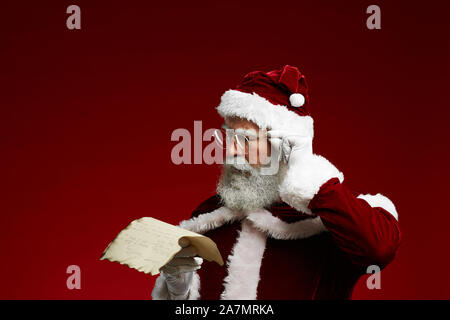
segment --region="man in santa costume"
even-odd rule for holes
[[[383,268],[392,261],[399,245],[401,236],[394,204],[384,194],[363,194],[349,189],[344,183],[344,175],[329,160],[312,152],[313,120],[309,111],[308,89],[304,75],[295,67],[286,66],[279,70],[250,72],[236,88],[225,92],[217,109],[224,120],[224,127],[233,133],[227,136],[226,154],[227,158],[217,189],[217,194],[203,202],[192,214],[191,219],[180,222],[181,227],[211,237],[227,261],[225,267],[214,263],[206,263],[198,256],[195,248],[187,242],[180,244],[183,248],[161,271],[152,293],[154,299],[350,299],[355,284],[371,264]],[[279,162],[279,170],[267,170],[267,159]]]

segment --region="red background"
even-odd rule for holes
[[[403,233],[403,243],[394,262],[382,272],[382,290],[368,290],[362,279],[353,293],[356,299],[450,299],[450,259],[448,255],[448,188],[449,172],[447,159],[449,107],[447,98],[449,81],[449,6],[439,2],[380,1],[382,30],[366,29],[366,9],[373,1],[237,1],[171,1],[155,4],[150,1],[77,1],[2,1],[0,5],[1,156],[0,225],[0,298],[19,299],[149,299],[155,278],[120,265],[98,259],[106,246],[132,219],[150,216],[174,223],[187,218],[196,205],[213,193],[219,171],[214,165],[174,165],[170,159],[172,131],[177,128],[193,129],[193,120],[203,120],[203,130],[220,126],[221,120],[214,109],[224,91],[232,87],[248,72],[256,70],[268,71],[289,64],[299,67],[309,81],[315,125],[314,151],[325,156],[345,174],[345,182],[350,188],[388,195],[396,204]],[[66,29],[66,7],[72,4],[81,6],[82,30],[74,31]],[[66,267],[72,264],[80,265],[82,290],[66,289]]]

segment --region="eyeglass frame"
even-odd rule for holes
[[[251,142],[258,141],[261,135],[257,133],[255,133],[253,129],[249,130],[240,128],[236,129],[230,129],[227,125],[223,124],[221,129],[216,129],[214,133],[215,141],[222,149],[226,149],[227,147],[223,142],[223,137],[220,137],[217,134],[218,130],[223,135],[225,129],[225,140],[227,144],[232,141],[234,145],[238,150],[243,151],[247,155],[249,152],[246,147]],[[239,141],[239,135],[245,139],[244,147]],[[263,136],[267,137],[267,133]],[[232,135],[229,134],[232,132]]]

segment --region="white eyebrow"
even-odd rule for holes
[[[234,133],[239,134],[240,134],[252,137],[257,137],[258,135],[258,133],[253,129],[244,129],[240,128],[234,129],[228,128],[230,127],[223,123],[222,128],[228,130],[233,130]]]
[[[239,128],[234,131],[238,134],[242,134],[244,135],[257,137],[257,132],[253,129],[245,129]]]

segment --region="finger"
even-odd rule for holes
[[[286,133],[287,132],[285,132],[281,130],[271,130],[267,132],[267,136],[271,138],[278,138],[282,139]]]
[[[293,132],[289,132],[282,130],[271,130],[267,132],[267,136],[271,138],[278,138],[282,139],[287,137],[291,137],[308,138],[308,136],[306,135]]]
[[[286,139],[285,140],[289,141],[290,147],[296,150],[301,149],[309,149],[309,148],[312,144],[312,140],[310,137],[296,136],[288,136],[284,138]],[[292,149],[291,152],[293,151]]]
[[[305,154],[311,154],[312,152],[312,143],[308,142],[309,141],[305,141],[303,142],[298,142],[292,150],[292,151],[301,150]]]
[[[192,257],[197,255],[198,253],[197,248],[191,245],[190,246],[183,248],[174,256],[174,258],[183,257]]]
[[[293,133],[287,133],[286,132],[285,137],[291,137],[304,138],[306,139],[311,137],[308,136],[303,134]]]
[[[193,258],[175,258],[170,261],[167,265],[174,266],[199,266],[203,263],[203,259],[199,257],[195,257]]]
[[[184,237],[180,238],[178,242],[180,246],[184,248],[185,247],[189,246],[190,244],[190,243],[189,239],[188,239]]]
[[[299,146],[309,144],[307,143],[311,143],[311,138],[300,135],[286,135],[284,138],[284,140],[288,140],[291,145],[295,145]]]
[[[175,267],[167,265],[159,269],[166,273],[170,275],[177,275],[182,273],[191,272],[195,271],[200,269],[200,266],[179,266]]]
[[[286,139],[284,139],[282,144],[283,156],[286,163],[288,163],[290,155],[292,151],[291,145],[289,141]]]
[[[275,150],[279,150],[280,146],[281,146],[282,140],[278,138],[269,138],[268,140],[270,143],[272,149]]]
[[[278,138],[270,138],[267,140],[269,140],[271,148],[271,157],[274,157],[271,159],[276,159],[276,161],[280,161],[280,158],[282,154],[281,143],[282,145],[282,140]]]

